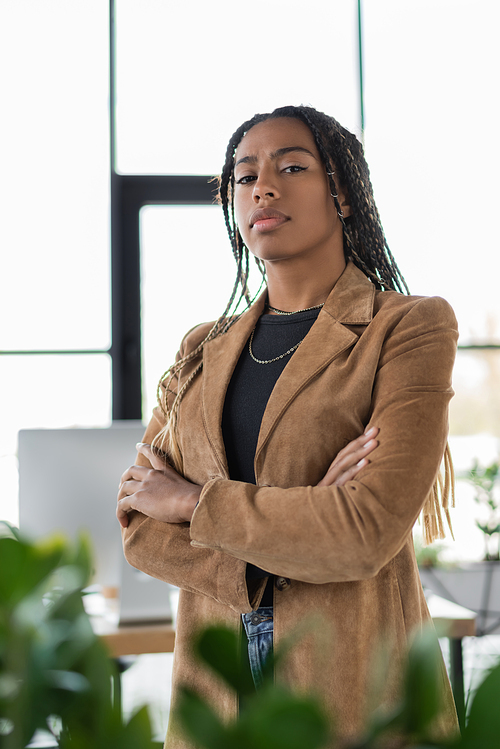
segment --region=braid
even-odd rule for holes
[[[226,158],[219,180],[219,201],[222,206],[225,223],[237,267],[236,277],[230,296],[223,313],[215,322],[207,335],[196,348],[184,357],[180,357],[164,373],[160,379],[157,389],[157,400],[166,423],[153,440],[153,446],[164,453],[178,472],[183,473],[183,462],[177,435],[177,419],[180,403],[184,395],[202,368],[203,360],[199,362],[177,392],[172,387],[173,380],[179,380],[181,371],[185,366],[202,356],[203,348],[207,342],[227,332],[245,310],[249,308],[262,289],[265,281],[265,272],[263,264],[257,260],[262,281],[256,294],[252,299],[248,285],[249,269],[249,252],[242,239],[236,224],[233,195],[234,191],[234,177],[233,164],[235,151],[244,134],[254,123],[250,120],[236,130],[229,142],[226,152]],[[243,301],[245,305],[242,311],[236,313]]]
[[[345,257],[362,270],[378,289],[389,289],[409,293],[406,283],[388,247],[374,198],[368,168],[361,143],[333,118],[310,107],[289,107],[280,108],[271,113],[256,115],[242,124],[234,133],[228,143],[224,164],[219,180],[218,200],[222,207],[225,224],[237,266],[236,278],[224,312],[216,321],[203,341],[187,356],[179,358],[161,377],[157,392],[159,406],[167,423],[153,441],[153,445],[167,454],[177,471],[182,473],[183,463],[176,430],[179,405],[184,395],[203,366],[202,356],[204,344],[227,332],[245,310],[249,308],[266,282],[264,262],[254,258],[261,275],[261,283],[256,295],[252,298],[249,288],[249,251],[242,238],[236,222],[234,206],[234,158],[237,147],[246,133],[254,126],[269,119],[285,117],[301,119],[311,131],[328,176],[330,189],[343,229]],[[353,214],[346,220],[343,215],[338,198],[337,184],[346,189]],[[200,360],[177,392],[172,387],[173,380],[179,381],[181,370],[196,359]],[[334,178],[338,174],[337,183]]]

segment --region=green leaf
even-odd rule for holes
[[[496,747],[500,745],[500,711],[497,706],[500,693],[500,663],[489,674],[479,687],[475,695],[470,709],[468,722],[463,734],[462,740],[459,745],[460,749],[489,749],[489,747]]]
[[[119,716],[108,711],[97,724],[91,723],[86,725],[82,723],[64,727],[59,740],[60,749],[101,749],[146,749],[151,746],[152,738],[151,725],[147,708],[143,707],[133,715],[128,723],[124,723]]]
[[[490,527],[490,525],[488,524],[483,524],[478,521],[476,521],[476,526],[486,535],[490,536],[500,531],[500,524]]]
[[[40,583],[48,577],[58,565],[62,556],[64,546],[60,539],[54,539],[50,544],[30,545],[24,542],[3,536],[0,540],[0,569],[9,571],[8,575],[0,575],[0,605],[11,609],[27,595],[35,590]]]
[[[225,727],[212,709],[195,693],[184,687],[181,691],[180,696],[175,714],[176,720],[191,740],[204,749],[231,749],[230,739],[231,735],[231,730]]]
[[[282,687],[277,686],[269,687],[260,691],[245,715],[241,717],[241,727],[250,740],[249,744],[260,749],[319,749],[325,745],[330,736],[328,720],[314,698],[298,697]]]
[[[147,714],[144,710],[128,724],[124,724],[116,708],[112,705],[110,687],[112,664],[103,645],[94,634],[82,602],[82,586],[87,583],[92,567],[89,544],[84,538],[74,548],[59,536],[40,543],[30,543],[4,525],[0,524],[0,570],[9,572],[0,576],[0,714],[11,726],[10,747],[20,749],[28,744],[36,729],[46,727],[48,716],[60,715],[64,727],[59,744],[70,749],[131,749],[151,745],[151,731]]]
[[[70,671],[54,670],[47,670],[45,673],[45,680],[48,686],[51,687],[72,692],[84,692],[89,690],[89,682],[82,674]]]
[[[442,674],[442,658],[434,628],[428,625],[414,639],[410,649],[405,684],[405,690],[401,715],[401,721],[404,731],[408,734],[422,736],[440,710],[442,698],[441,692]]]
[[[494,463],[487,467],[486,468],[484,474],[485,472],[485,477],[486,477],[491,480],[494,480],[498,474],[499,469],[499,465],[496,461]]]
[[[151,745],[152,739],[152,732],[151,723],[147,707],[143,707],[133,715],[128,723],[121,725],[118,722],[118,726],[114,731],[109,729],[100,733],[98,746],[93,740],[91,745],[97,749],[146,749]],[[89,745],[88,743],[85,749],[88,749]]]
[[[230,629],[222,626],[216,626],[205,629],[195,641],[195,651],[201,659],[205,661],[210,667],[224,679],[229,686],[242,695],[253,694],[255,690],[246,652],[247,648],[246,639]]]
[[[0,673],[0,705],[3,700],[11,700],[19,693],[20,687],[19,680],[11,673],[2,672],[4,673]]]
[[[15,526],[7,522],[2,520],[0,523],[0,539],[7,538],[17,540],[21,540],[20,530]]]
[[[0,717],[0,736],[7,736],[13,732],[14,726],[12,722],[7,718]]]

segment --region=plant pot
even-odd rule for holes
[[[477,636],[500,633],[500,561],[485,561],[479,562],[464,563],[459,566],[448,568],[431,567],[419,569],[423,586],[429,589],[436,594],[459,605],[477,612]]]

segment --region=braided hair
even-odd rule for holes
[[[270,119],[285,118],[299,119],[307,125],[311,132],[329,178],[330,188],[343,228],[345,257],[359,267],[378,289],[389,289],[408,293],[408,287],[388,247],[375,202],[368,168],[361,144],[354,135],[344,128],[332,117],[307,106],[286,106],[267,114],[259,114],[241,125],[235,132],[229,142],[224,165],[220,179],[219,201],[222,205],[226,226],[237,263],[241,257],[248,256],[248,251],[236,226],[234,212],[234,157],[236,150],[244,135],[255,125]],[[337,194],[334,175],[338,175],[338,182],[347,193],[353,214],[347,219],[343,217]]]
[[[234,159],[237,148],[245,134],[254,126],[267,120],[281,118],[295,118],[305,123],[310,130],[328,175],[330,188],[343,229],[345,258],[352,261],[370,279],[377,289],[409,293],[406,283],[388,247],[374,198],[368,168],[361,144],[354,135],[344,128],[332,117],[307,106],[286,106],[265,114],[258,114],[244,123],[234,132],[227,146],[225,161],[219,180],[218,200],[222,207],[226,227],[237,267],[236,279],[229,299],[224,311],[198,346],[186,356],[180,358],[163,374],[158,386],[158,402],[167,423],[153,442],[153,446],[165,453],[180,473],[184,467],[176,433],[177,415],[180,402],[186,391],[203,366],[202,353],[204,344],[225,333],[254,301],[249,289],[249,250],[243,240],[236,223],[234,207]],[[352,212],[351,216],[344,218],[338,201],[336,179],[338,174],[337,182],[347,193]],[[179,389],[173,387],[183,368],[198,359],[195,367]],[[262,279],[257,295],[265,283],[265,269],[261,259],[255,258]]]

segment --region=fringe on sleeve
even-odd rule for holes
[[[424,503],[422,511],[423,529],[424,543],[427,545],[439,538],[444,539],[445,533],[442,512],[443,511],[453,539],[454,538],[449,509],[451,500],[451,507],[455,507],[455,481],[454,470],[449,445],[447,442],[443,458],[444,476],[442,471],[439,472],[435,482]]]

